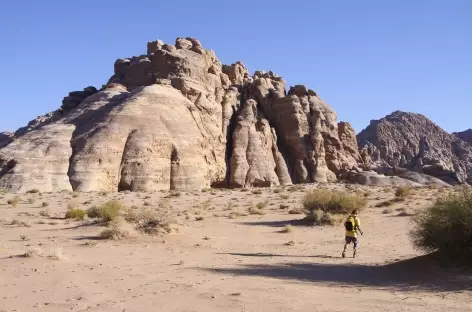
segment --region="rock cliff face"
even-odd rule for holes
[[[472,129],[470,129],[460,132],[454,132],[453,135],[454,135],[460,139],[470,144],[472,144]]]
[[[401,167],[433,176],[451,184],[472,182],[472,146],[453,135],[446,132],[423,115],[397,111],[381,119],[372,121],[368,127],[357,135],[358,144],[361,149],[361,155],[366,165],[373,168],[390,167]]]
[[[321,182],[335,181],[342,173],[354,169],[364,160],[358,150],[354,131],[348,123],[337,123],[336,113],[311,90],[299,85],[286,89],[284,80],[273,73],[256,71],[252,76],[242,62],[226,65],[221,64],[213,51],[204,49],[198,40],[191,38],[178,38],[174,46],[158,41],[148,42],[146,55],[116,60],[114,67],[114,74],[100,91],[92,87],[70,93],[64,99],[60,109],[45,116],[40,116],[15,133],[12,138],[0,137],[0,187],[15,191],[23,191],[34,188],[44,191],[75,190],[82,191],[113,190],[151,191],[165,189],[196,189],[212,186],[266,186],[316,181]]]

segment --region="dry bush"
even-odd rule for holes
[[[293,227],[290,225],[285,225],[283,229],[279,232],[282,233],[291,233],[293,231]]]
[[[248,210],[249,214],[254,215],[265,215],[265,212],[255,207],[251,206]]]
[[[31,196],[28,200],[29,204],[35,204],[36,202],[36,198],[32,197]]]
[[[68,209],[65,214],[65,218],[68,219],[84,220],[85,216],[87,215],[86,211],[76,208],[71,208],[73,209]]]
[[[257,209],[265,209],[263,208],[267,207],[267,202],[259,202],[261,203],[257,203],[256,206]]]
[[[290,196],[286,194],[282,194],[281,196],[280,194],[280,198],[284,200],[286,200],[290,198]]]
[[[307,192],[303,200],[303,205],[308,214],[314,211],[319,210],[331,213],[339,213],[343,214],[350,213],[352,210],[357,209],[361,210],[366,206],[367,202],[365,197],[357,193],[351,194],[346,192],[338,191],[316,189]]]
[[[244,213],[239,212],[235,211],[237,212],[231,212],[228,216],[228,218],[233,219],[240,217],[243,217],[249,215]]]
[[[41,206],[44,207],[48,207],[49,205],[49,203],[45,201],[46,202],[42,202]]]
[[[144,233],[149,234],[169,233],[173,230],[171,226],[174,222],[167,213],[163,213],[149,210],[145,210],[137,214],[130,215],[129,211],[126,216],[126,220],[135,224],[136,229]]]
[[[336,222],[333,216],[330,212],[321,210],[322,209],[318,209],[310,212],[309,212],[305,218],[305,221],[318,225],[334,225]]]
[[[412,190],[413,190],[411,186],[400,186],[396,188],[395,195],[398,198],[403,198],[407,197],[412,194]]]
[[[12,207],[16,208],[21,200],[22,199],[18,196],[15,196],[14,198],[7,201],[7,204],[11,205]]]
[[[286,190],[290,192],[304,191],[304,186],[302,185],[293,185],[291,186]]]
[[[19,227],[31,227],[31,224],[30,223],[26,221],[22,221],[17,219],[15,219],[11,221],[10,225],[15,225]]]
[[[275,194],[279,193],[282,193],[284,190],[281,188],[275,188],[277,189],[273,189],[273,193],[277,193]]]
[[[279,207],[281,209],[287,209],[291,206],[284,204],[280,204]]]
[[[134,230],[131,225],[126,222],[123,218],[119,217],[115,217],[114,219],[109,222],[107,229],[103,230],[100,234],[99,237],[103,239],[107,239],[118,240],[127,238],[133,235],[134,231]]]
[[[24,254],[20,255],[20,257],[30,258],[33,257],[39,257],[43,256],[43,252],[39,247],[33,246],[27,248]]]
[[[413,219],[415,225],[411,235],[414,245],[418,248],[428,252],[438,251],[441,259],[449,262],[464,261],[470,265],[472,262],[472,190],[464,188],[457,193],[438,198],[432,206],[416,215]]]
[[[34,194],[39,193],[41,192],[37,189],[31,189],[25,192],[28,194]]]
[[[262,194],[262,190],[258,189],[254,190],[253,189],[252,194],[258,195]]]
[[[203,221],[204,219],[204,217],[202,216],[198,216],[194,219],[197,221]]]
[[[72,193],[72,198],[77,198],[81,195],[75,192]]]
[[[382,213],[385,214],[389,214],[393,213],[393,209],[389,208],[387,208],[383,210]]]
[[[93,207],[86,211],[89,218],[98,218],[102,222],[110,222],[117,218],[120,214],[128,211],[128,208],[124,204],[117,200],[112,200],[103,204],[99,207]]]

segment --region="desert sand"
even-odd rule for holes
[[[344,226],[304,226],[295,224],[305,215],[288,213],[291,209],[301,208],[303,195],[307,189],[318,187],[345,189],[346,185],[338,184],[323,186],[313,184],[299,187],[273,189],[211,190],[204,192],[182,192],[173,197],[170,192],[144,193],[60,193],[22,194],[17,208],[6,203],[14,194],[0,194],[0,311],[266,311],[472,311],[472,279],[469,271],[439,268],[414,248],[408,235],[412,226],[410,213],[426,208],[441,191],[425,188],[419,189],[407,199],[387,207],[375,207],[394,197],[394,190],[377,187],[347,186],[348,190],[362,192],[369,198],[368,206],[360,215],[364,234],[361,238],[358,257],[341,258],[344,236]],[[117,199],[135,209],[165,210],[176,221],[171,234],[155,235],[138,234],[123,240],[101,240],[97,238],[103,227],[89,222],[63,219],[68,203],[74,202],[83,210],[110,200]],[[249,215],[247,209],[259,204],[261,215]],[[283,233],[284,226],[295,222],[288,233]]]

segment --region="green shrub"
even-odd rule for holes
[[[75,209],[69,209],[66,211],[65,218],[68,219],[84,220],[86,214],[85,210],[73,208]]]
[[[367,201],[364,196],[357,194],[351,194],[346,192],[316,189],[307,192],[303,200],[303,205],[308,214],[311,214],[313,211],[320,210],[325,212],[345,214],[350,212],[355,209],[363,209],[366,205]]]
[[[419,213],[413,218],[414,222],[414,226],[411,235],[414,245],[418,248],[428,252],[438,251],[442,259],[450,261],[463,260],[467,261],[472,264],[472,190],[463,189],[457,193],[438,198],[434,204],[429,208]]]
[[[99,218],[103,222],[109,222],[115,220],[121,212],[128,210],[126,206],[117,200],[112,200],[107,202],[99,207],[93,207],[87,210],[87,214],[89,218]]]

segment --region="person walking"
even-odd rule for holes
[[[358,209],[354,209],[346,220],[345,223],[345,242],[344,249],[342,253],[342,257],[345,258],[346,254],[347,247],[352,241],[353,245],[353,258],[356,258],[357,252],[358,242],[359,242],[357,233],[359,232],[362,236],[363,233],[360,227],[359,211]]]

